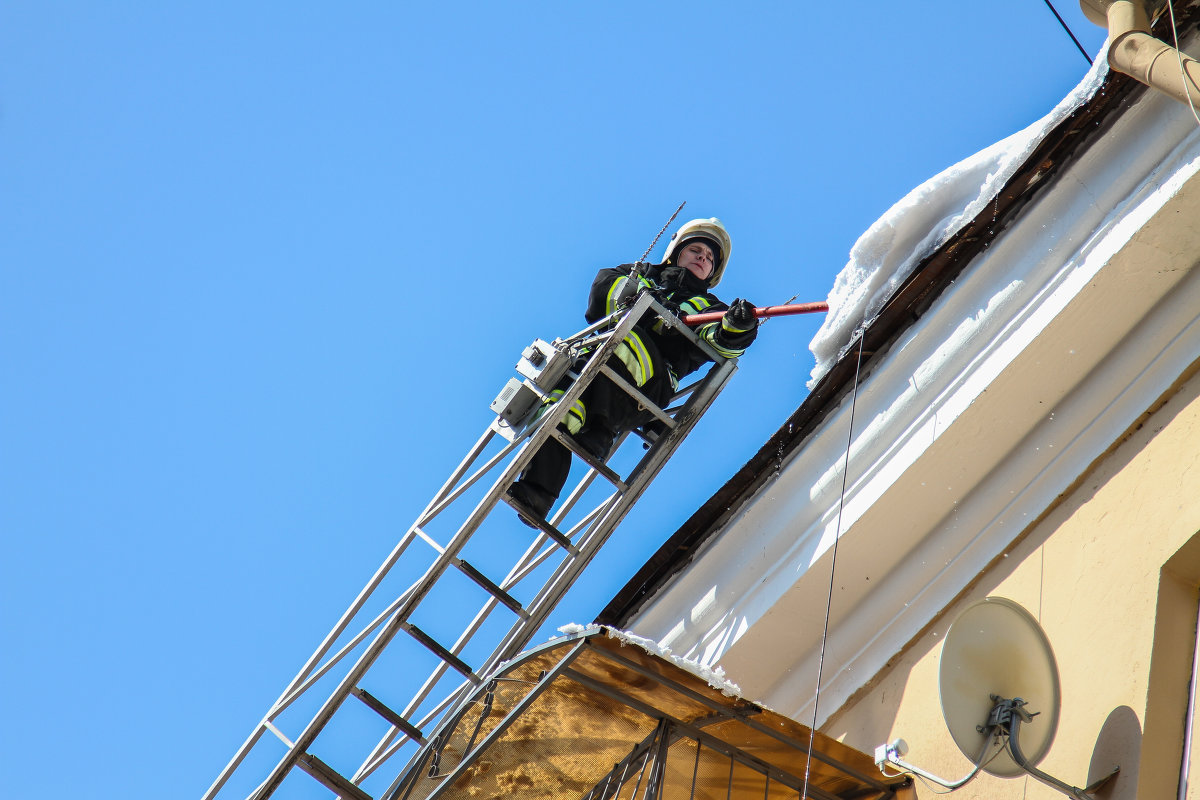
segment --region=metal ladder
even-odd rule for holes
[[[521,651],[736,371],[736,359],[724,359],[645,292],[628,308],[548,347],[527,349],[518,370],[526,379],[512,381],[492,407],[502,411],[443,485],[206,792],[203,800],[226,794],[265,800],[284,787],[286,797],[312,797],[315,783],[291,776],[299,769],[339,797],[370,800],[365,780],[386,788],[403,766],[392,759],[403,751],[411,759],[436,723],[468,698],[483,676]],[[703,377],[679,389],[666,408],[659,408],[607,364],[616,347],[646,313],[654,313],[714,362]],[[619,442],[604,463],[590,456],[558,427],[573,402],[602,374],[637,400],[658,424],[634,432],[646,448],[623,478],[611,465],[630,450]],[[586,464],[586,472],[547,520],[535,520],[536,534],[517,522],[507,491],[543,443],[553,436]],[[539,367],[580,360],[588,358],[556,404],[541,405],[552,389]],[[526,410],[501,409],[501,399],[515,392],[525,397]],[[434,525],[448,526],[449,536],[440,543]],[[498,579],[493,563],[513,565]],[[428,675],[411,696],[414,677]],[[610,488],[593,485],[600,477]]]

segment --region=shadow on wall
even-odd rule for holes
[[[1115,767],[1120,766],[1120,771],[1114,779],[1093,793],[1102,800],[1134,800],[1136,796],[1142,735],[1141,723],[1135,711],[1128,706],[1119,706],[1110,713],[1099,733],[1090,762],[1087,777],[1087,785],[1091,785],[1109,775]]]

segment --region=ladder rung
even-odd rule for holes
[[[297,760],[297,766],[331,790],[346,798],[353,800],[372,800],[371,796],[315,756],[304,752]]]
[[[506,493],[501,498],[516,510],[561,547],[574,555],[578,555],[578,549],[570,539],[564,535],[553,526],[519,501],[510,494]]]
[[[471,667],[437,642],[414,624],[406,622],[402,624],[407,632],[446,663],[477,685],[482,683],[482,679],[474,673]]]
[[[676,421],[663,409],[658,406],[609,366],[605,363],[602,367],[602,372],[634,399],[643,408],[649,412],[670,429],[675,429]]]
[[[365,690],[359,687],[355,687],[350,691],[366,705],[395,727],[399,729],[409,738],[422,744],[426,743],[422,732],[400,715]]]
[[[529,618],[529,614],[517,600],[473,566],[464,560],[456,558],[455,563],[457,567],[483,589],[493,595],[496,599],[525,620]]]
[[[604,463],[597,460],[580,448],[570,436],[560,430],[556,429],[552,432],[556,439],[600,474],[622,492],[627,490],[628,486],[621,477]]]

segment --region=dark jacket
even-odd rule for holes
[[[654,291],[660,302],[681,316],[685,315],[726,310],[728,306],[708,290],[707,284],[682,267],[671,265],[651,265],[639,279],[639,288]],[[652,315],[648,315],[635,326],[632,336],[639,341],[630,343],[634,351],[641,344],[649,360],[655,362],[652,368],[657,370],[666,365],[673,387],[681,378],[710,361],[703,353]],[[628,286],[634,264],[626,264],[614,268],[600,270],[592,285],[584,317],[592,324],[617,310],[617,299]],[[695,331],[696,335],[725,357],[739,357],[756,337],[756,329],[735,330],[722,320],[701,325]],[[635,366],[629,369],[639,386],[645,383]]]

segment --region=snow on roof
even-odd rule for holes
[[[625,630],[605,626],[606,635],[623,643],[635,645],[653,654],[702,679],[710,686],[727,696],[737,698],[743,697],[740,687],[726,678],[723,668],[719,666],[713,667],[702,664],[695,660],[673,654],[670,648],[652,640]],[[566,636],[582,634],[590,630],[595,626],[586,626],[576,623],[570,623],[558,628],[558,632]]]
[[[1054,110],[1035,123],[947,169],[915,188],[894,205],[859,238],[851,250],[849,261],[836,278],[828,297],[830,311],[809,346],[816,359],[808,386],[812,388],[850,348],[855,331],[870,324],[893,295],[925,257],[938,249],[990,204],[1049,131],[1093,96],[1108,73],[1107,60],[1099,57],[1083,80]]]

